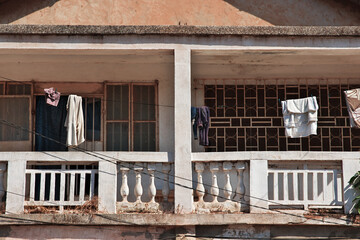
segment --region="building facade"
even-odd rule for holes
[[[360,130],[351,128],[343,91],[360,87],[360,7],[358,1],[303,1],[275,1],[271,4],[264,1],[212,1],[211,5],[197,1],[164,3],[160,1],[105,1],[101,4],[95,1],[34,1],[22,2],[1,0],[0,8],[0,184],[2,195],[1,236],[11,238],[96,238],[141,239],[243,238],[358,237],[358,222],[352,200],[358,195],[347,182],[360,168]],[[315,96],[319,105],[317,135],[301,138],[285,137],[281,101]],[[85,142],[77,147],[67,148],[65,122],[67,98],[72,94],[81,95],[85,129]],[[206,106],[210,109],[209,146],[202,146],[194,136],[190,108]],[[61,94],[57,107],[45,105],[44,89],[51,87]]]

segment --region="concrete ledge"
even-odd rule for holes
[[[352,160],[359,161],[360,157],[358,152],[322,152],[300,151],[257,151],[251,151],[247,152],[206,152],[192,153],[192,161],[196,162],[221,161],[238,161],[255,160],[259,160],[263,159],[275,161],[287,161],[291,160],[304,161],[308,160],[309,161],[313,160],[316,161],[329,161]]]
[[[84,152],[75,151],[61,152],[37,152],[0,152],[0,161],[27,160],[25,161],[44,162],[48,161],[57,162],[63,162],[78,161],[78,162],[91,161],[96,162],[100,160],[110,161],[114,162],[118,161],[129,162],[147,162],[162,163],[173,162],[173,154],[166,152],[126,152],[116,151],[110,152],[104,151],[100,152],[92,152],[88,151]]]
[[[349,36],[353,37],[360,36],[360,26],[326,26],[322,27],[316,26],[235,26],[152,26],[111,26],[79,25],[18,25],[4,24],[0,26],[0,34],[21,35],[200,35],[235,35],[244,36],[248,35],[255,36],[336,36]]]
[[[21,214],[17,215],[13,214],[0,215],[0,225],[115,225],[124,226],[128,225],[147,226],[181,226],[204,225],[319,225],[342,226],[360,226],[360,219],[350,215],[334,214],[319,215],[313,214],[303,214],[291,212],[286,212],[274,214],[140,214],[52,214]]]

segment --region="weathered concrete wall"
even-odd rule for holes
[[[91,0],[33,0],[29,1],[17,0],[2,0],[0,4],[0,23],[29,24],[65,24],[94,25],[206,25],[223,26],[227,25],[246,26],[289,25],[316,25],[320,26],[331,25],[360,25],[360,6],[355,2],[347,0],[342,1],[328,0],[306,0],[302,1],[292,0],[275,0],[271,1],[261,0],[210,0],[205,2],[201,0],[170,0],[166,1],[160,0],[125,0],[121,1],[115,0],[105,0],[101,1]]]
[[[213,226],[215,225],[207,226],[207,225],[192,227],[158,227],[112,226],[60,226],[47,226],[0,226],[0,235],[1,239],[92,239],[125,239],[129,240],[134,239],[174,239],[177,237],[186,237],[180,239],[196,239],[191,237],[213,239],[217,239],[221,238],[228,239],[271,239],[275,238],[288,239],[306,239],[311,238],[332,239],[359,238],[360,234],[357,227],[335,226],[269,226],[255,225]]]

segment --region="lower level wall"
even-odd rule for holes
[[[177,239],[209,239],[300,239],[308,239],[312,238],[327,239],[337,239],[360,238],[360,227],[342,226],[301,226],[297,225],[279,226],[273,225],[271,226],[257,225],[205,226],[207,225],[184,227],[157,227],[117,226],[102,226],[98,225],[90,226],[68,226],[44,225],[42,226],[0,226],[0,239],[7,239],[67,239],[125,239],[129,240],[134,239]]]

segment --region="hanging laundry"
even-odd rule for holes
[[[208,136],[210,121],[210,111],[208,107],[204,106],[198,108],[198,118],[197,125],[199,129],[199,144],[204,146],[208,146],[209,144]]]
[[[46,103],[53,106],[57,106],[60,98],[60,92],[58,92],[51,87],[52,88],[44,89],[45,95]]]
[[[360,126],[360,89],[354,89],[345,91],[344,90],[347,107],[350,119],[350,126],[359,128]]]
[[[84,119],[82,105],[82,97],[75,95],[69,95],[66,107],[67,109],[67,114],[65,122],[65,126],[67,129],[67,140],[66,142],[67,146],[77,146],[80,144],[85,141],[84,134]]]
[[[40,134],[35,134],[35,151],[67,151],[66,142],[67,134],[67,130],[65,126],[64,127],[66,117],[67,115],[66,106],[68,98],[67,96],[62,96],[59,100],[57,107],[53,107],[53,106],[46,103],[45,96],[36,96],[36,111],[35,132]]]
[[[197,129],[198,115],[198,111],[196,107],[191,107],[191,120],[193,129],[193,133],[195,141],[197,138],[198,140]]]
[[[282,110],[284,121],[286,136],[293,138],[305,137],[311,135],[317,135],[317,125],[318,117],[317,119],[318,111],[318,105],[315,97],[307,97],[307,98],[288,100],[281,102],[282,106]]]

